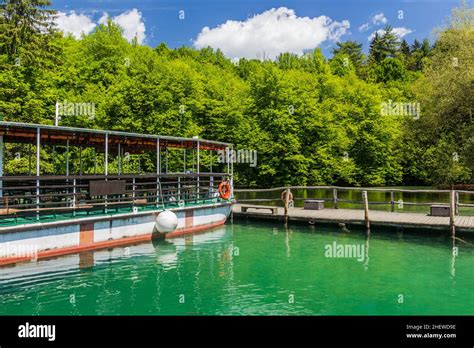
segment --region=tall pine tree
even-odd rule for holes
[[[332,52],[334,56],[340,53],[347,55],[356,69],[360,69],[364,63],[365,57],[362,51],[362,44],[355,41],[350,40],[345,42],[337,42],[337,48],[334,48]]]
[[[56,33],[54,26],[54,18],[57,11],[46,8],[52,4],[49,0],[4,0],[0,7],[0,54],[5,54],[10,62],[22,62],[22,64],[35,65],[41,65],[43,59],[55,50],[50,44],[50,37]]]
[[[386,26],[382,33],[376,32],[370,44],[370,60],[374,62],[379,63],[386,58],[391,58],[395,57],[397,51],[398,51],[400,44],[399,40],[397,36],[394,32],[392,26]]]

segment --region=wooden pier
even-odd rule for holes
[[[335,224],[362,225],[370,230],[371,226],[385,226],[407,228],[449,230],[453,236],[456,232],[469,232],[474,233],[474,204],[468,200],[468,195],[473,195],[474,191],[448,190],[420,190],[400,189],[339,187],[329,186],[295,186],[267,189],[236,189],[237,201],[233,208],[233,216],[238,217],[275,220],[284,222],[293,221],[302,221],[311,224]],[[422,193],[432,193],[445,196],[444,202],[405,202],[401,199],[395,201],[395,194],[400,198],[405,194],[419,194]],[[395,205],[401,203],[410,206],[431,206],[432,215],[422,212],[395,212]],[[310,205],[316,203],[317,210],[295,207],[295,201],[304,201]],[[369,200],[369,192],[390,196],[390,200]],[[337,193],[352,191],[359,199],[342,199]],[[281,193],[280,198],[256,198],[255,193],[265,193],[266,197]],[[340,203],[362,204],[361,209],[349,207],[340,208]],[[387,210],[375,209],[370,209],[370,205],[388,205]],[[312,190],[312,194],[305,193],[303,197],[296,197],[296,193],[302,190]],[[240,197],[238,193],[245,193],[251,192],[255,198]],[[470,215],[466,210],[462,216],[459,208],[470,210]],[[285,207],[276,207],[274,202],[281,204]],[[448,216],[435,216],[440,214],[440,210]],[[272,205],[263,206],[272,201]],[[327,192],[331,192],[331,197],[328,197]],[[459,198],[464,196],[464,201]],[[295,194],[294,198],[291,189]]]
[[[433,216],[417,213],[406,213],[388,212],[372,210],[370,213],[370,220],[371,226],[386,226],[410,228],[420,228],[449,230],[450,226],[450,217],[443,217]],[[342,223],[356,225],[365,225],[365,214],[364,210],[352,209],[335,209],[313,210],[305,210],[302,208],[288,208],[288,221],[303,221],[312,224],[320,223],[333,224],[337,224]],[[242,212],[242,208],[243,204],[234,204],[233,209],[234,217],[239,217],[285,221],[284,208],[278,207],[277,214],[273,214],[270,210],[258,209],[247,207],[246,212]],[[456,232],[474,232],[474,216],[457,216],[455,219]]]

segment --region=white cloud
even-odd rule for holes
[[[56,23],[59,29],[66,33],[71,33],[75,38],[79,39],[83,31],[87,36],[97,25],[92,19],[92,18],[84,14],[76,14],[75,11],[71,11],[67,14],[59,11],[56,19]],[[122,13],[112,18],[113,22],[121,26],[124,30],[123,35],[127,40],[131,41],[136,35],[138,43],[142,44],[146,36],[145,33],[145,25],[143,19],[142,13],[135,9],[133,9]],[[100,24],[105,24],[110,16],[106,13],[103,13],[97,23]]]
[[[411,29],[403,27],[397,27],[392,29],[394,34],[400,39],[409,34],[413,32]],[[368,38],[368,41],[371,41],[374,37],[376,32],[377,33],[380,35],[381,35],[384,33],[384,29],[379,29],[371,34]]]
[[[375,25],[385,24],[389,21],[387,19],[382,12],[377,14],[372,17],[372,23]]]
[[[136,35],[138,43],[142,44],[146,36],[145,33],[145,25],[143,21],[143,17],[141,12],[134,8],[134,9],[125,12],[118,15],[119,16],[112,17],[112,21],[120,26],[124,29],[123,36],[130,42]],[[105,24],[109,17],[107,13],[104,13],[102,17],[98,20],[100,24]]]
[[[358,30],[361,32],[367,31],[367,30],[371,28],[370,24],[368,23],[364,23],[366,24],[361,24],[363,25],[359,26]]]
[[[100,18],[99,17],[98,23],[101,24],[105,24],[103,25],[107,24],[107,21],[109,17],[108,13],[104,12]]]
[[[58,11],[55,21],[59,29],[65,33],[71,33],[76,39],[80,38],[82,33],[89,34],[96,26],[92,19],[87,16],[83,14],[76,14],[75,11],[71,11],[68,13]]]
[[[313,18],[296,16],[295,11],[284,7],[271,9],[242,21],[229,20],[215,28],[204,27],[198,35],[194,43],[195,48],[201,48],[209,46],[221,49],[225,55],[231,58],[254,58],[263,57],[274,58],[283,52],[289,52],[301,55],[306,50],[315,48],[327,40],[337,41],[341,36],[345,34],[350,26],[349,21],[335,22],[325,15]]]
[[[394,33],[398,36],[399,40],[400,39],[409,34],[413,32],[414,31],[408,28],[402,27],[396,27],[398,28],[393,28]]]
[[[372,17],[371,19],[371,23],[376,26],[383,24],[385,24],[389,21],[387,19],[382,12],[380,12]],[[357,29],[361,32],[364,32],[370,29],[373,26],[368,22],[363,24]]]

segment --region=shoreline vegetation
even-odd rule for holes
[[[409,42],[398,39],[389,25],[382,34],[373,36],[368,54],[363,53],[362,44],[353,41],[339,42],[331,57],[325,57],[318,47],[302,56],[283,52],[275,61],[251,59],[229,60],[221,51],[208,48],[198,50],[187,47],[172,49],[163,44],[153,48],[123,39],[122,29],[110,21],[78,40],[54,29],[54,6],[47,0],[9,1],[1,6],[0,27],[0,115],[4,121],[54,124],[56,103],[64,103],[61,125],[188,137],[197,137],[234,143],[236,148],[258,152],[258,165],[235,164],[235,181],[239,187],[273,187],[289,185],[392,186],[428,186],[442,188],[467,185],[471,190],[474,183],[474,66],[471,61],[474,50],[474,9],[465,2],[454,9],[448,23],[438,30],[434,43],[427,40]],[[29,172],[28,145],[6,144],[6,175],[23,175]],[[64,169],[65,149],[44,148],[41,153],[42,174],[61,173]],[[150,153],[134,156],[123,170],[131,172],[152,170],[155,160]],[[71,150],[71,173],[78,170],[79,148]],[[91,164],[95,153],[91,151],[82,151],[82,161]],[[93,112],[70,112],[69,103],[82,108]],[[172,159],[169,166],[179,165],[180,159]]]

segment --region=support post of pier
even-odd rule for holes
[[[459,214],[459,192],[457,191],[455,191],[455,215],[458,216]]]
[[[284,219],[285,227],[288,223],[288,216],[289,200],[290,194],[291,192],[289,188],[287,188],[286,191],[284,203]]]
[[[452,190],[450,192],[450,228],[452,237],[455,237],[455,198],[455,192],[456,191]]]
[[[395,208],[394,192],[395,191],[390,191],[390,198],[391,212],[394,212]]]
[[[364,206],[364,211],[365,221],[368,232],[370,232],[370,227],[369,208],[368,195],[367,191],[362,191],[362,195]]]
[[[333,188],[333,203],[334,209],[338,209],[338,195],[337,188]]]

